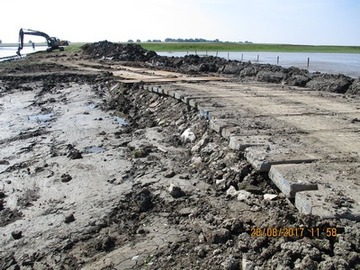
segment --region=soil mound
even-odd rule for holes
[[[147,61],[153,57],[157,55],[156,52],[147,50],[136,44],[124,44],[114,43],[107,41],[102,41],[90,44],[86,44],[82,47],[83,53],[95,59],[100,58],[108,58],[119,61]]]
[[[227,60],[223,58],[210,56],[187,55],[183,57],[169,57],[156,55],[156,52],[147,50],[136,44],[122,44],[105,41],[102,41],[90,44],[86,44],[82,47],[83,53],[93,59],[106,58],[110,60],[134,62],[135,65],[143,65],[170,71],[183,72],[191,74],[215,73],[231,75],[240,80],[253,80],[261,82],[270,83],[284,84],[292,86],[306,87],[313,90],[352,94],[359,94],[359,89],[358,82],[351,77],[340,74],[333,74],[311,73],[307,70],[294,67],[286,68],[279,66],[267,64],[262,64],[232,60]]]

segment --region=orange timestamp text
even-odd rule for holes
[[[338,232],[338,228],[334,227],[321,228],[319,227],[290,227],[268,228],[252,227],[249,233],[250,233],[251,237],[290,237],[299,238],[306,237],[319,238],[326,237],[328,238],[333,237],[337,237]]]

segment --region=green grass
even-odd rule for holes
[[[360,53],[360,46],[323,46],[301,45],[279,44],[256,44],[234,43],[230,42],[210,43],[154,43],[139,43],[142,47],[149,50],[170,52],[175,51],[221,51],[230,52],[234,51],[243,52],[249,51],[278,52],[308,52],[331,53]]]
[[[85,44],[87,43],[83,42],[77,42],[75,43],[70,43],[70,45],[66,47],[65,46],[65,51],[70,52],[79,52],[81,51],[81,47]]]
[[[219,51],[220,52],[307,52],[330,53],[360,53],[360,46],[329,46],[321,45],[323,46],[302,45],[280,44],[259,44],[253,43],[249,44],[230,42],[219,42],[215,43],[207,42],[202,43],[172,42],[167,43],[165,42],[158,43],[154,42],[145,42],[141,43],[137,43],[146,49],[156,51],[172,52],[176,51],[189,52],[203,52],[207,51],[215,52]],[[64,50],[71,52],[78,52],[85,42],[73,42]],[[11,44],[1,44],[0,47],[10,46],[17,47],[16,43]],[[31,44],[25,44],[25,46],[31,46]]]

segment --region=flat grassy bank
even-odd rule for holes
[[[360,46],[327,46],[302,45],[280,44],[266,44],[244,43],[222,42],[210,43],[212,42],[195,42],[191,43],[185,42],[143,42],[134,44],[140,44],[143,48],[159,52],[174,52],[178,51],[187,52],[203,52],[207,51],[212,52],[303,52],[326,53],[360,53]],[[69,45],[66,50],[75,52],[80,50],[80,47],[87,42],[74,42]],[[6,44],[2,43],[0,47],[17,47],[18,43],[8,43]],[[40,44],[36,44],[36,46],[46,46],[46,44],[42,43]],[[23,44],[27,47],[31,47],[31,44]]]
[[[252,51],[257,52],[307,52],[330,53],[360,53],[360,46],[323,46],[301,45],[277,44],[252,44],[223,42],[215,43],[164,43],[166,42],[158,43],[153,42],[149,43],[137,43],[144,48],[149,50],[158,51],[170,52],[177,51],[210,51],[235,52],[233,51],[242,52]]]

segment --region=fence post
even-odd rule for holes
[[[243,61],[243,52],[241,56],[241,61]]]
[[[279,56],[277,56],[277,65],[279,65]]]
[[[308,57],[307,60],[307,68],[309,68],[310,64],[310,57]]]
[[[257,62],[259,62],[259,55],[257,55]]]
[[[228,53],[228,57],[227,57],[229,61],[229,51]]]

